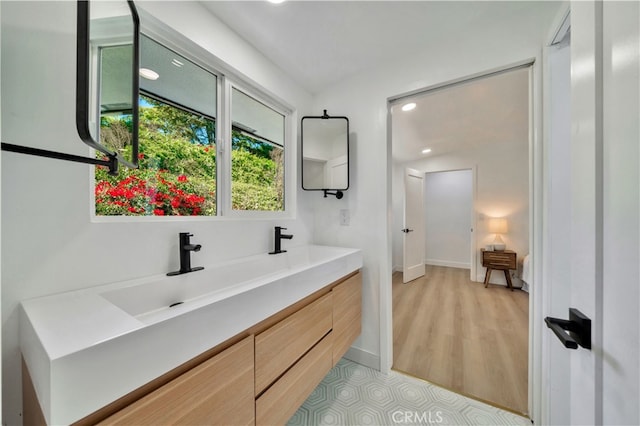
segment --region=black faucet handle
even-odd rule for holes
[[[203,267],[191,267],[191,260],[190,256],[191,252],[198,252],[203,247],[199,244],[190,244],[190,237],[194,236],[189,232],[179,232],[179,242],[180,268],[178,271],[170,272],[166,275],[170,276],[183,274],[204,269]]]

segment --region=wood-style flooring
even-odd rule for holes
[[[503,286],[491,285],[485,289],[483,283],[469,281],[469,270],[435,266],[427,266],[425,276],[406,284],[402,284],[402,273],[393,273],[393,305],[394,369],[426,380],[457,392],[484,400],[520,413],[527,413],[528,347],[528,294],[520,290],[510,291]]]

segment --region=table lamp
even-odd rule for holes
[[[507,220],[504,218],[491,218],[489,221],[489,233],[496,233],[493,243],[494,250],[499,251],[504,251],[506,247],[504,242],[501,237],[501,234],[506,234],[508,230],[507,224]]]

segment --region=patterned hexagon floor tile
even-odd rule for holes
[[[343,358],[330,372],[307,400],[287,423],[292,426],[303,425],[426,425],[509,425],[530,426],[530,420],[526,418],[463,396],[415,378],[396,372],[387,375]]]

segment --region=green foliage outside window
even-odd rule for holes
[[[232,206],[234,210],[247,210],[280,211],[284,210],[284,157],[282,148],[250,137],[234,129],[232,136],[232,168],[231,172],[232,180],[231,194],[232,198]]]
[[[117,176],[110,176],[103,167],[96,167],[95,180],[95,201],[96,215],[159,216],[182,215],[216,215],[216,162],[215,123],[212,119],[194,114],[146,97],[141,97],[139,135],[139,168],[134,170],[121,167]],[[250,137],[234,130],[232,136],[232,209],[237,210],[257,210],[276,211],[284,209],[283,179],[283,150]],[[112,149],[125,152],[131,149],[129,144],[131,120],[129,115],[103,116],[101,120],[101,142]]]

